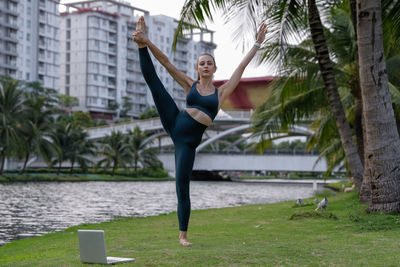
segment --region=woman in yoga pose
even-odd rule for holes
[[[195,156],[195,149],[200,144],[202,136],[207,127],[211,124],[223,102],[231,94],[238,84],[245,68],[255,55],[264,40],[266,31],[266,25],[262,24],[259,29],[255,44],[241,62],[234,72],[229,80],[218,88],[213,87],[212,77],[217,69],[213,55],[204,53],[198,59],[196,69],[199,79],[195,81],[172,65],[166,55],[160,50],[147,38],[144,18],[142,17],[137,21],[136,30],[133,34],[133,40],[138,44],[139,50],[140,67],[146,82],[150,89],[163,126],[166,131],[173,141],[175,149],[175,159],[176,189],[178,201],[179,238],[180,245],[186,246],[193,245],[187,239],[187,231],[190,213],[190,207],[189,184]],[[182,86],[186,95],[187,107],[183,110],[179,110],[171,96],[167,92],[156,73],[149,54],[148,49],[170,74],[176,82]]]

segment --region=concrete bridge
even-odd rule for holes
[[[197,153],[194,165],[193,170],[222,171],[259,171],[263,170],[270,171],[288,171],[311,172],[327,172],[327,164],[325,159],[322,159],[316,164],[319,155],[289,155],[265,154],[261,155],[255,154],[227,154],[205,153]],[[175,168],[174,153],[162,153],[157,156],[163,163],[164,167],[168,172],[173,173],[175,172]]]

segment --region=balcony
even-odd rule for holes
[[[38,73],[41,74],[45,74],[45,67],[43,63],[40,63],[38,67]]]
[[[108,86],[110,86],[115,87],[116,83],[114,78],[108,78],[108,83],[107,81]]]
[[[116,91],[114,90],[110,91],[108,91],[108,97],[113,98],[117,97],[116,96]]]
[[[117,61],[116,58],[117,57],[109,57],[108,60],[108,65],[112,65],[116,66]]]
[[[8,31],[5,35],[6,37],[13,41],[17,41],[17,36],[16,32]]]
[[[9,4],[8,6],[4,8],[4,11],[10,14],[17,15],[18,15],[18,12],[17,5]]]
[[[43,9],[47,8],[46,7],[46,5],[45,0],[40,0],[39,3],[39,7]]]
[[[108,37],[108,41],[114,43],[118,42],[117,41],[117,36],[115,34],[111,34],[111,32]]]
[[[112,75],[116,75],[116,69],[112,67],[109,67],[108,70],[108,74]]]
[[[44,38],[43,37],[39,37],[39,41],[38,44],[40,48],[45,48],[46,47],[46,43]]]
[[[17,29],[18,28],[18,24],[17,19],[14,18],[10,16],[7,16],[7,19],[5,21],[8,26],[12,27]]]
[[[111,31],[116,32],[117,32],[117,24],[115,23],[110,23],[109,28]]]
[[[114,55],[117,51],[116,46],[109,46],[108,50],[110,54],[111,53],[114,53]]]
[[[39,59],[44,60],[45,60],[45,53],[43,52],[39,52]]]
[[[17,63],[16,59],[13,59],[7,58],[5,63],[10,66],[12,67],[16,67]]]
[[[39,29],[39,33],[43,35],[45,35],[45,25],[41,23],[40,24]]]

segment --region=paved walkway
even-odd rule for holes
[[[233,179],[235,178],[231,179],[236,182],[240,182],[259,183],[266,183],[287,184],[323,184],[336,183],[342,181],[339,179],[329,179],[325,181],[322,179],[272,179]]]

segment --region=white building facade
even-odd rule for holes
[[[12,0],[2,0],[0,3],[0,75],[9,75],[14,78],[29,81],[39,81],[45,88],[57,89],[59,65],[58,59],[59,51],[59,24],[60,18],[58,8],[59,0],[28,0],[24,1]]]
[[[124,97],[128,97],[132,105],[129,116],[136,117],[154,104],[149,91],[140,70],[137,45],[131,40],[131,35],[135,29],[138,18],[143,14],[146,21],[149,38],[166,54],[177,68],[196,79],[195,65],[198,55],[204,52],[213,53],[216,46],[210,41],[195,41],[189,38],[184,38],[179,44],[174,54],[171,50],[174,33],[177,23],[174,19],[164,16],[150,16],[149,12],[132,6],[128,3],[111,0],[95,0],[66,4],[67,11],[61,14],[60,39],[60,85],[61,93],[79,98],[79,110],[88,111],[95,117],[110,118],[119,112],[112,108],[117,102],[121,108]],[[175,83],[163,67],[154,60],[155,67],[163,83],[180,107],[184,106],[185,100],[183,89]],[[212,37],[212,32],[208,32]]]

